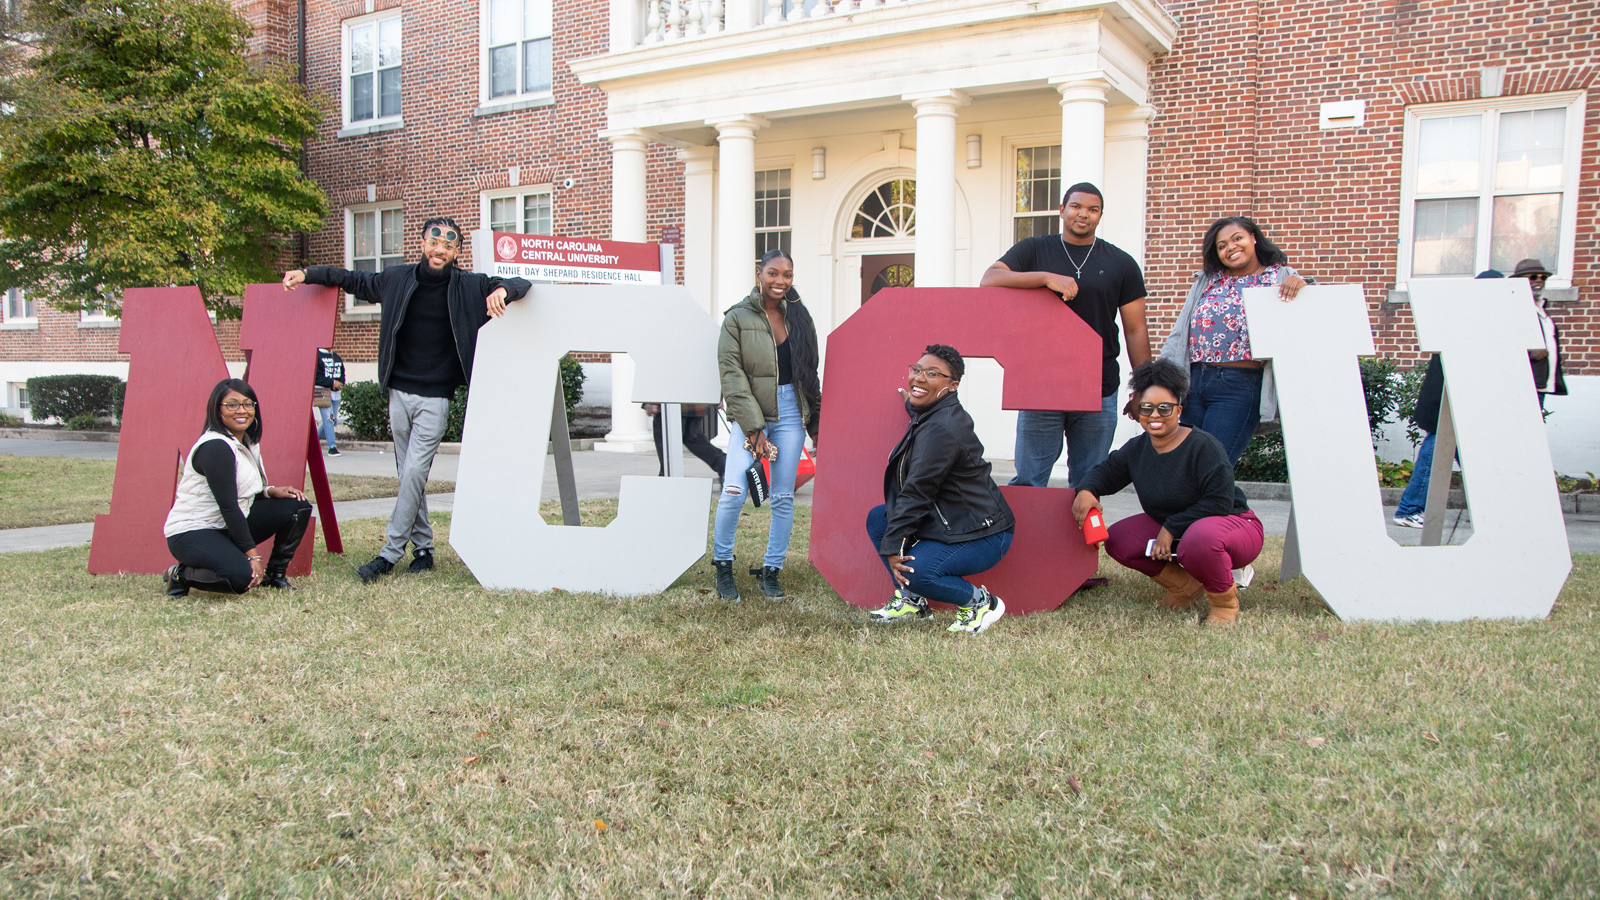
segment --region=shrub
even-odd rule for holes
[[[67,420],[66,427],[71,430],[89,430],[95,428],[98,423],[98,419],[95,415],[86,413],[74,416]]]
[[[387,397],[375,381],[348,383],[341,393],[341,420],[361,441],[389,441],[393,439],[389,427]],[[560,372],[564,401],[569,425],[573,418],[573,410],[581,399],[583,382],[587,379],[580,364],[569,355],[560,359]],[[468,387],[460,386],[451,400],[443,442],[460,442],[463,431],[469,396]]]
[[[1268,433],[1256,435],[1243,454],[1235,468],[1234,477],[1236,481],[1284,483],[1289,479],[1282,430],[1276,430]]]
[[[69,422],[77,417],[86,416],[112,415],[116,407],[113,391],[122,381],[116,377],[107,375],[60,375],[29,378],[26,383],[31,405],[32,415],[37,419],[53,417],[63,422]]]
[[[126,382],[122,381],[118,381],[112,390],[113,398],[113,415],[118,423],[122,422],[126,390]]]
[[[575,407],[581,402],[584,384],[587,377],[582,368],[581,364],[570,355],[561,357],[559,366],[566,414],[569,426],[573,421]]]
[[[0,412],[0,427],[14,428],[24,425],[23,418]]]
[[[357,439],[369,441],[388,441],[393,439],[389,430],[387,397],[375,381],[346,383],[341,393],[340,417],[343,423],[351,429]]]

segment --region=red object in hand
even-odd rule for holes
[[[1085,517],[1083,524],[1083,532],[1086,545],[1095,545],[1106,540],[1109,535],[1108,529],[1104,522],[1102,509],[1091,509]]]

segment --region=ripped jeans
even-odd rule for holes
[[[772,463],[769,490],[771,517],[768,544],[762,565],[781,569],[784,565],[792,531],[794,496],[797,470],[806,433],[800,415],[794,385],[779,385],[777,391],[779,422],[766,424],[764,431],[768,440],[778,447],[778,459]],[[713,560],[733,560],[734,539],[746,492],[746,471],[754,459],[744,445],[745,436],[736,425],[729,432],[722,491],[718,501],[714,525]]]

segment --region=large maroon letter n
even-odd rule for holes
[[[860,607],[880,606],[891,590],[890,580],[865,532],[866,512],[883,501],[883,463],[907,426],[899,388],[906,384],[906,365],[917,360],[928,343],[952,344],[966,357],[993,357],[1006,369],[1001,405],[1008,409],[1088,411],[1101,408],[1102,339],[1050,291],[995,288],[892,288],[881,291],[830,334],[825,375],[826,401],[812,518],[810,560],[847,602]],[[1014,543],[1006,558],[995,568],[974,578],[1004,597],[1009,610],[1022,613],[1056,608],[1097,569],[1097,549],[1085,544],[1071,517],[1072,493],[1066,489],[1002,487],[1018,519]]]
[[[131,357],[110,513],[96,517],[88,568],[91,573],[159,573],[172,563],[161,529],[173,501],[179,469],[189,448],[204,428],[205,404],[215,384],[229,374],[199,290],[193,286],[126,290],[118,349]],[[316,348],[331,339],[337,293],[328,287],[284,295],[279,285],[251,285],[247,290],[245,308],[245,342],[255,357],[251,381],[261,401],[268,469],[283,485],[303,484],[310,419],[310,392]],[[311,541],[307,540],[291,568],[291,575],[308,572]]]

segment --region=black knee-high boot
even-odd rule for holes
[[[312,511],[310,506],[306,505],[296,511],[294,517],[276,537],[273,550],[267,561],[261,582],[262,586],[280,589],[294,589],[286,577],[286,570],[306,533]]]

